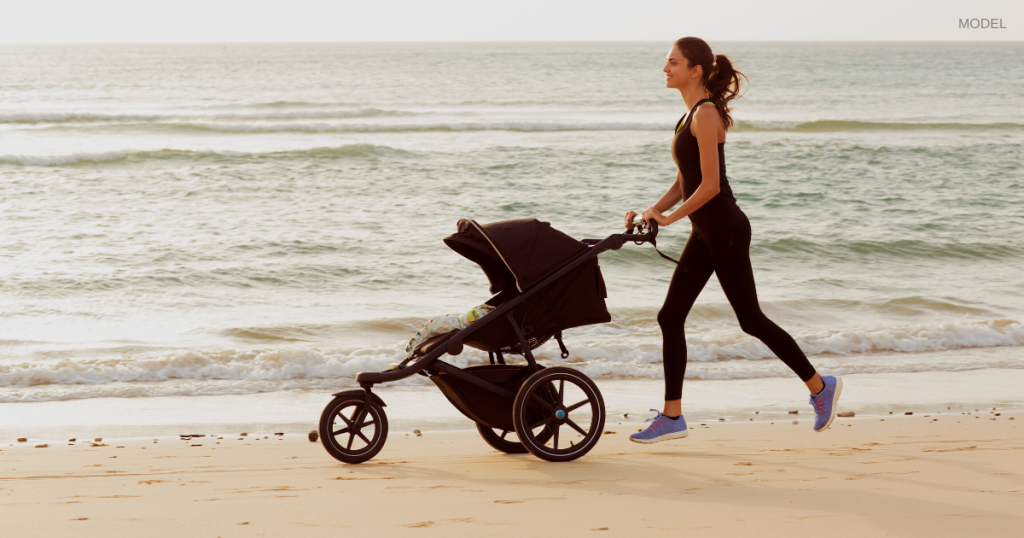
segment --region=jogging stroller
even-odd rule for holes
[[[418,375],[429,377],[456,408],[475,423],[481,436],[493,448],[508,453],[530,453],[549,461],[571,461],[584,455],[596,445],[605,424],[605,406],[599,389],[591,379],[575,369],[558,366],[546,368],[536,362],[532,351],[554,337],[564,359],[570,355],[562,340],[562,329],[612,321],[605,304],[606,290],[596,257],[602,252],[619,249],[626,241],[655,243],[657,224],[604,238],[578,241],[536,219],[512,220],[483,225],[465,219],[458,221],[458,232],[443,240],[451,249],[479,265],[489,280],[492,297],[485,303],[495,309],[464,329],[435,336],[418,345],[410,357],[382,372],[360,372],[355,378],[362,388],[336,393],[323,412],[318,426],[321,442],[330,455],[345,463],[363,463],[381,451],[389,431],[384,402],[372,389],[374,385]],[[488,352],[489,364],[459,368],[440,360],[443,355],[459,355],[466,345]],[[522,355],[526,365],[506,364],[507,355]]]

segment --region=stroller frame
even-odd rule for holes
[[[375,385],[404,379],[417,374],[430,377],[437,383],[435,376],[449,376],[503,399],[514,400],[513,419],[520,443],[505,440],[506,430],[500,435],[477,419],[478,430],[486,442],[496,449],[510,453],[530,452],[547,461],[570,461],[583,455],[595,445],[602,432],[605,417],[603,400],[595,384],[580,371],[564,367],[545,368],[536,362],[524,330],[513,316],[513,310],[557,280],[604,252],[619,249],[628,242],[656,244],[658,225],[652,222],[635,233],[635,228],[600,239],[584,239],[580,241],[588,249],[466,328],[436,338],[437,343],[422,356],[413,355],[386,371],[357,373],[355,380],[362,388],[338,392],[322,414],[319,431],[321,442],[333,457],[346,463],[361,463],[374,457],[382,448],[387,435],[387,420],[384,401],[372,390]],[[501,319],[510,324],[523,351],[528,377],[516,393],[469,370],[489,367],[470,367],[464,370],[440,359],[445,354],[456,356],[463,352],[465,339],[492,323],[501,323]],[[585,432],[568,417],[569,412],[586,403],[591,403],[593,412],[590,432]],[[558,449],[558,428],[566,424],[585,437],[580,443],[567,449]],[[565,381],[577,386],[588,398],[574,406],[566,406],[562,399]],[[506,365],[501,350],[489,353],[490,367],[499,368]],[[438,382],[447,397],[468,417],[472,418]],[[564,359],[569,355],[557,332],[556,337]],[[356,438],[365,442],[365,447],[352,449]],[[372,426],[374,431],[372,437],[364,436],[363,429]],[[544,444],[554,436],[554,450]],[[531,430],[543,427],[539,435]]]

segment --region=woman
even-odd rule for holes
[[[707,43],[696,37],[686,37],[677,41],[670,51],[665,68],[666,87],[677,89],[690,111],[677,125],[671,152],[679,170],[676,180],[659,200],[641,215],[645,222],[655,221],[663,228],[685,217],[690,217],[692,230],[673,275],[664,305],[657,316],[663,335],[663,357],[666,387],[664,410],[654,418],[650,427],[631,436],[631,441],[650,443],[687,436],[687,427],[681,411],[681,394],[687,359],[684,332],[684,322],[698,295],[712,274],[716,274],[744,332],[760,339],[803,380],[811,393],[810,401],[816,412],[815,431],[824,431],[833,420],[842,386],[840,378],[819,375],[790,335],[767,318],[759,307],[749,254],[751,231],[748,219],[737,205],[726,177],[724,150],[727,129],[734,124],[727,103],[737,97],[742,73],[735,71],[727,57],[713,54]],[[637,214],[631,210],[625,215],[626,228],[631,227]],[[667,215],[663,214],[681,201],[682,205]]]

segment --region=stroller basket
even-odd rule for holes
[[[532,373],[526,366],[512,365],[480,365],[466,368],[463,370],[506,390],[508,395],[497,395],[477,385],[452,375],[441,372],[430,377],[450,402],[469,419],[492,428],[508,431],[514,431],[512,416],[514,396],[525,381]]]

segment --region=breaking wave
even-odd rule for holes
[[[121,114],[67,111],[39,112],[14,112],[0,113],[0,124],[47,124],[100,122],[111,123],[141,122],[168,123],[194,121],[225,120],[263,120],[286,119],[343,118],[361,118],[416,115],[413,112],[372,108],[333,110],[325,110],[317,108],[302,110],[275,110],[279,107],[266,107],[272,110],[261,110],[265,107],[257,105],[250,107],[241,107],[241,110],[253,110],[234,112],[183,113]]]
[[[273,347],[244,350],[212,350],[182,349],[103,358],[32,361],[13,357],[0,361],[0,402],[39,401],[118,396],[147,396],[251,393],[292,389],[330,389],[353,385],[356,372],[379,371],[404,358],[402,342],[389,345],[353,347]],[[864,373],[965,370],[987,368],[1024,368],[1024,361],[1008,353],[995,357],[922,357],[922,353],[1003,346],[1024,346],[1024,326],[1014,320],[993,320],[984,322],[793,332],[799,346],[818,364],[826,364],[831,373]],[[608,324],[573,330],[566,334],[572,353],[568,363],[597,379],[660,378],[662,374],[660,337],[655,327]],[[774,356],[761,342],[737,332],[690,336],[688,340],[688,378],[725,379],[772,377],[791,374]],[[460,367],[487,362],[486,354],[469,349],[463,355],[443,359]],[[538,357],[545,363],[560,362],[555,349],[540,348]],[[427,379],[414,375],[399,384],[427,384]]]
[[[233,160],[250,158],[286,160],[300,158],[363,158],[397,156],[412,156],[416,153],[389,147],[369,144],[352,144],[334,147],[320,147],[296,150],[265,152],[243,152],[164,149],[147,151],[143,150],[130,150],[99,152],[81,152],[51,155],[0,155],[0,163],[4,163],[28,166],[60,166],[118,161],[137,162],[160,160],[188,160],[192,161],[213,160]]]

